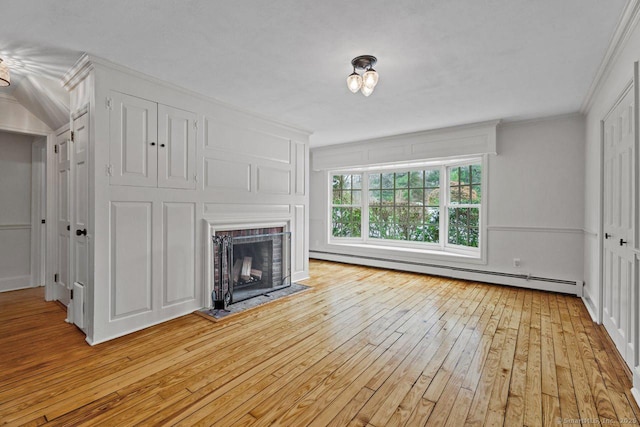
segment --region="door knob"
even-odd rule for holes
[[[85,237],[87,234],[87,230],[85,229],[81,229],[83,230],[78,229],[77,231],[76,229],[76,236],[80,236],[84,235]]]
[[[163,143],[159,145],[161,146],[159,147],[165,147],[165,144]]]
[[[627,241],[626,241],[621,238],[619,242],[620,246],[624,245],[622,244],[627,244]]]
[[[610,239],[608,238],[612,237],[612,235],[607,233],[605,233],[605,239]]]
[[[151,142],[150,144],[151,146],[155,146],[157,144],[155,142]]]

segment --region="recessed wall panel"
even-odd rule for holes
[[[111,202],[111,226],[110,241],[111,263],[111,317],[114,319],[151,310],[152,270],[152,202]]]
[[[205,189],[228,190],[234,190],[248,192],[251,190],[250,178],[251,174],[251,167],[249,163],[237,162],[213,158],[204,158]]]
[[[195,203],[163,203],[163,216],[164,220],[163,229],[163,264],[164,268],[163,281],[163,305],[169,305],[194,299],[196,294],[195,289]]]
[[[306,190],[305,188],[306,170],[306,145],[301,143],[295,143],[295,156],[296,161],[295,168],[295,191],[297,195],[304,195]]]
[[[205,148],[231,151],[235,153],[248,155],[254,157],[286,163],[290,163],[290,140],[277,136],[251,129],[245,128],[240,128],[206,119],[205,122]]]
[[[291,171],[265,167],[257,167],[257,190],[259,193],[278,194],[290,194],[290,172]]]

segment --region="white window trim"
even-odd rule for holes
[[[487,155],[450,159],[445,159],[399,164],[380,165],[356,168],[328,170],[328,214],[327,231],[329,244],[354,247],[384,249],[402,252],[408,252],[430,255],[469,259],[486,262],[486,247],[485,243],[487,231],[486,218],[487,194]],[[440,200],[439,243],[419,242],[373,238],[369,238],[369,173],[404,172],[427,169],[440,169]],[[478,247],[472,248],[448,243],[448,220],[447,209],[449,201],[449,167],[479,163],[481,167],[481,181],[482,201],[480,205]],[[332,177],[341,174],[362,174],[362,191],[361,204],[352,206],[361,208],[361,237],[333,237],[332,232],[332,210],[333,206]],[[475,204],[459,204],[454,207],[479,207]],[[447,183],[444,189],[442,183]]]

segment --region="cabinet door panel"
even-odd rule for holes
[[[196,114],[160,104],[158,108],[159,125],[158,172],[158,187],[195,189],[195,185],[196,139],[195,124]]]
[[[120,185],[151,186],[157,186],[157,157],[158,153],[157,136],[157,104],[143,99],[123,94],[112,92],[113,107],[110,118],[110,143],[112,171],[111,184]]]
[[[190,300],[194,300],[196,296],[195,279],[195,203],[163,203],[163,267],[163,307]]]

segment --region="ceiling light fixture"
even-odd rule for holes
[[[6,87],[10,86],[10,78],[9,69],[7,65],[3,63],[3,59],[1,58],[0,58],[0,87]]]
[[[377,61],[376,57],[369,55],[364,55],[354,58],[351,62],[353,69],[353,73],[348,76],[347,81],[347,85],[350,91],[354,93],[360,91],[363,95],[368,97],[373,91],[378,82],[379,77],[377,72],[373,68]],[[356,71],[358,69],[365,70],[362,76]]]

